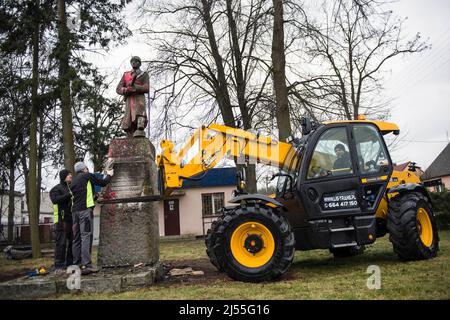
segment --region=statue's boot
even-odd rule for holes
[[[137,119],[137,130],[135,131],[133,136],[136,137],[145,137],[145,130],[144,132],[145,126],[145,118],[141,116],[138,116]]]

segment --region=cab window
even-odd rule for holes
[[[361,125],[353,125],[353,133],[356,145],[358,163],[361,173],[366,174],[371,174],[380,173],[383,166],[389,165],[389,159],[387,156],[387,152],[381,139],[382,138],[378,130],[374,126],[361,124]]]
[[[340,176],[353,174],[354,171],[349,150],[349,145],[346,128],[344,127],[330,128],[322,134],[315,148],[309,167],[307,177],[309,179],[313,179],[330,176]]]

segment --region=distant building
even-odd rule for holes
[[[42,224],[52,224],[53,222],[53,205],[51,201],[49,196],[49,192],[41,192],[40,202],[39,219],[39,223]],[[26,202],[26,198],[24,196],[23,198],[22,223],[24,224],[28,224],[29,222],[29,213]]]
[[[8,223],[9,223],[8,219],[9,207],[9,190],[0,190],[0,212],[1,216],[0,235],[0,242],[8,240]],[[15,239],[19,236],[20,232],[18,225],[22,224],[22,212],[23,200],[24,196],[22,193],[14,191],[14,205],[15,203],[13,223],[15,225],[13,228],[13,238]]]
[[[417,167],[415,162],[408,161],[408,162],[403,163],[394,165],[394,170],[397,171],[406,171],[411,172],[420,178],[423,175],[424,171],[419,167]],[[411,171],[408,169],[413,166],[415,167],[415,171]]]
[[[430,191],[439,192],[445,189],[450,189],[450,142],[432,163],[425,171],[425,173],[420,177],[426,187],[427,186]]]
[[[0,203],[1,223],[2,225],[8,223],[9,200],[9,190],[0,190]],[[15,213],[14,216],[14,223],[18,224],[22,223],[22,217],[23,201],[24,195],[20,192],[15,191],[14,194]]]
[[[15,192],[15,208],[13,232],[13,237],[14,241],[18,241],[24,243],[30,243],[29,212],[27,207],[25,194],[19,192]],[[53,223],[53,213],[52,204],[49,198],[49,192],[42,192],[40,200],[39,218],[40,230],[40,236],[41,242],[48,242],[52,240],[51,224]],[[0,192],[0,209],[1,215],[0,238],[0,242],[5,241],[8,237],[8,227],[9,191],[5,190]]]
[[[159,209],[159,228],[160,236],[174,236],[183,235],[200,236],[206,233],[219,210],[232,198],[232,192],[236,187],[236,167],[218,168],[207,171],[201,180],[184,180],[182,188],[175,193],[172,197],[166,198],[160,202]]]

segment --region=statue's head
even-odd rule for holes
[[[136,56],[133,56],[130,61],[131,65],[132,65],[133,69],[136,69],[140,67],[141,65],[141,61],[140,57]]]

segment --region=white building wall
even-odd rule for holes
[[[51,201],[49,196],[49,192],[43,192],[41,193],[40,204],[40,208],[39,223],[44,223],[45,218],[49,218],[50,222],[53,223],[53,205]],[[21,213],[22,220],[21,223],[24,224],[28,224],[29,222],[29,214],[25,196],[23,198],[24,203],[24,207],[22,212]]]
[[[9,199],[8,195],[1,195],[0,197],[1,197],[0,201],[1,205],[0,209],[1,211],[1,224],[5,224],[4,225],[8,223],[8,217]],[[14,223],[18,224],[22,223],[22,197],[20,196],[15,196],[14,201],[15,206]]]
[[[180,235],[203,235],[202,205],[202,194],[207,193],[217,193],[224,192],[224,205],[231,205],[227,202],[232,198],[232,192],[235,188],[235,186],[220,186],[218,187],[198,188],[182,189],[187,193],[184,195],[179,197],[180,227]],[[159,205],[159,230],[160,236],[164,236],[164,205],[162,200]]]
[[[445,176],[441,178],[445,188],[448,189],[450,189],[450,174],[449,176]]]

